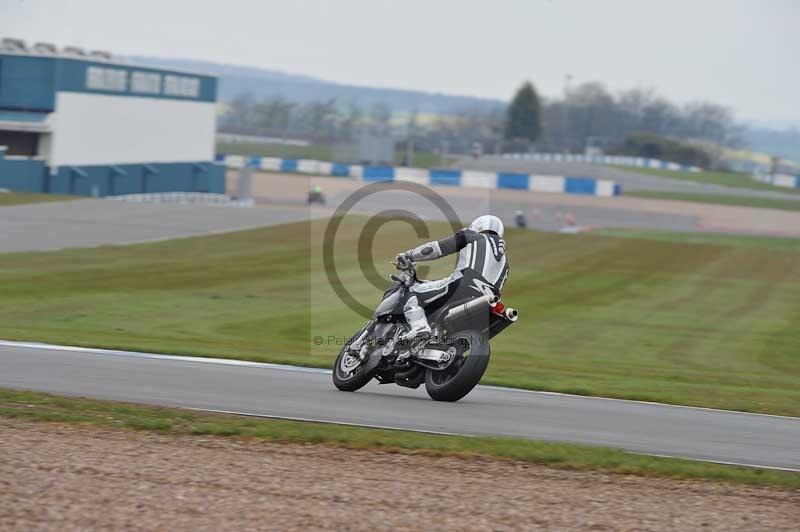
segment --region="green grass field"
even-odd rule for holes
[[[303,158],[330,161],[332,157],[331,147],[327,146],[312,144],[308,146],[297,146],[273,144],[253,143],[228,143],[218,142],[216,145],[216,152],[225,154],[236,155],[271,157],[277,157],[289,159],[298,159]]]
[[[44,202],[63,201],[78,199],[81,197],[77,196],[50,194],[26,193],[18,192],[12,192],[10,193],[0,193],[0,206],[5,206]]]
[[[354,449],[373,449],[396,453],[401,453],[519,460],[564,469],[581,470],[590,469],[617,473],[683,479],[703,479],[795,489],[800,489],[800,475],[794,473],[730,466],[677,459],[652,457],[606,448],[505,438],[452,436],[293,421],[249,418],[112,402],[60,397],[44,394],[0,389],[0,417],[32,421],[66,423],[122,429],[152,431],[168,434],[221,437],[238,437],[288,443],[322,444]]]
[[[704,236],[703,242],[687,242],[679,235],[666,235],[667,240],[595,235],[572,235],[509,231],[507,238],[512,273],[503,300],[521,311],[521,320],[493,342],[492,361],[483,382],[518,387],[800,416],[800,240],[766,239],[761,246],[755,237]],[[325,225],[322,221],[141,245],[0,255],[0,338],[223,357],[329,367],[339,348],[329,337],[347,337],[364,321],[339,302],[322,270],[320,252]],[[343,284],[363,303],[374,307],[381,294],[361,276],[355,242],[365,219],[355,217],[344,222],[336,244],[336,264]],[[373,250],[380,275],[390,274],[389,258],[419,242],[408,225],[393,221],[379,229]],[[427,278],[442,276],[452,267],[452,260],[441,260]],[[433,224],[433,234],[447,234],[446,226]],[[322,345],[315,345],[314,336],[326,338]]]
[[[276,157],[290,159],[304,158],[325,161],[333,161],[333,154],[330,146],[312,144],[308,146],[289,146],[274,144],[237,143],[217,143],[216,152],[225,154],[270,157]],[[427,151],[415,151],[412,166],[419,168],[425,168],[448,167],[455,159],[442,157]],[[404,152],[396,150],[394,164],[400,165],[404,156]]]
[[[678,232],[655,230],[623,229],[602,229],[593,232],[594,235],[636,239],[643,240],[651,240],[690,244],[719,245],[740,248],[749,248],[793,252],[800,252],[800,239],[787,237],[773,237],[716,233],[690,232]]]
[[[634,197],[671,200],[713,204],[750,207],[796,211],[800,211],[800,195],[797,201],[791,200],[755,197],[731,196],[712,194],[677,193],[673,192],[653,191],[631,191],[625,192],[625,196]]]
[[[644,168],[616,165],[608,165],[621,170],[631,172],[700,183],[721,185],[736,188],[740,188],[756,190],[766,190],[800,195],[800,189],[785,188],[755,181],[750,176],[739,173],[706,171],[696,172],[687,172],[659,169]]]
[[[445,158],[438,154],[430,152],[418,150],[414,152],[412,162],[409,166],[420,168],[447,168],[453,165],[453,163],[458,159],[449,157]],[[395,155],[395,165],[399,166],[402,162],[404,153],[399,151]]]

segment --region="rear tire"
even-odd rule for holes
[[[482,377],[488,365],[490,356],[490,347],[487,339],[474,331],[461,331],[449,339],[458,349],[456,358],[447,369],[440,371],[428,369],[425,377],[426,391],[433,400],[455,402],[467,395],[478,383]],[[463,355],[468,349],[469,353],[466,357]]]

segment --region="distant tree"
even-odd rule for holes
[[[505,130],[505,138],[509,140],[523,139],[532,142],[536,141],[539,137],[541,133],[541,108],[539,98],[535,89],[530,82],[525,82],[517,91],[508,109]]]
[[[392,112],[389,106],[382,102],[380,102],[375,104],[371,107],[369,117],[372,122],[377,125],[388,125],[391,118]]]
[[[364,120],[364,110],[356,104],[351,102],[346,109],[345,115],[342,120],[339,133],[342,141],[350,141],[354,139],[356,132],[361,126]]]
[[[566,103],[569,105],[568,121],[566,121],[569,128],[568,138],[572,140],[572,147],[582,151],[590,137],[598,137],[602,138],[614,136],[618,129],[616,105],[612,96],[601,82],[586,82],[570,90]]]
[[[659,159],[694,166],[709,168],[713,161],[707,149],[686,141],[682,141],[649,133],[633,133],[627,136],[618,153],[626,155]]]

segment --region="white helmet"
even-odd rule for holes
[[[498,236],[503,237],[504,233],[504,226],[502,222],[498,217],[491,215],[484,215],[477,218],[470,224],[469,229],[478,232],[491,231],[495,232]]]

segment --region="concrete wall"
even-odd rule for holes
[[[46,170],[45,164],[43,160],[35,158],[7,156],[4,148],[0,147],[0,188],[23,192],[39,192],[44,191]]]
[[[217,154],[216,160],[230,168],[239,168],[250,167],[264,170],[348,177],[370,182],[391,181],[409,181],[424,185],[434,185],[488,188],[503,188],[565,194],[573,194],[607,197],[621,195],[622,187],[613,181],[564,176],[549,176],[509,173],[465,171],[457,169],[427,169],[386,166],[364,166],[308,160],[282,159],[265,157]]]
[[[48,192],[55,193],[85,195],[93,195],[94,191],[100,196],[181,191],[206,192],[223,194],[225,190],[224,175],[225,168],[215,163],[155,163],[151,164],[138,164],[76,167],[70,166],[59,167],[55,173],[48,176]]]
[[[505,153],[502,157],[508,159],[514,159],[555,162],[579,162],[591,164],[597,164],[618,165],[635,167],[659,169],[689,172],[701,172],[702,168],[656,159],[628,156],[603,155],[564,154],[562,153]]]
[[[42,159],[25,157],[7,156],[4,149],[0,147],[0,188],[23,192],[92,195],[96,192],[100,196],[142,193],[186,191],[191,192],[207,192],[221,194],[225,192],[225,167],[219,164],[204,162],[156,163],[120,165],[65,166],[57,168],[48,168]]]

